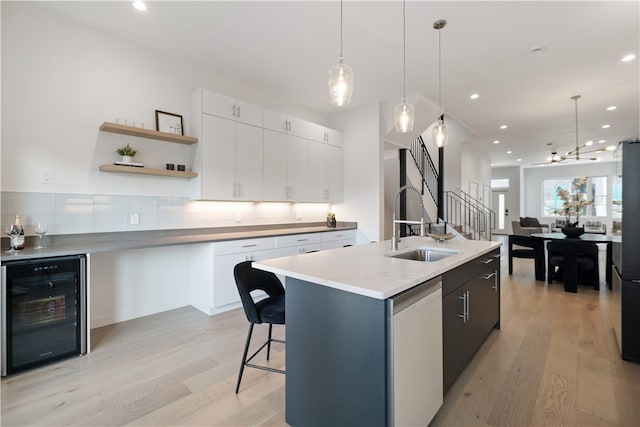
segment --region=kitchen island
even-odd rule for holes
[[[398,250],[392,253],[390,241],[256,262],[254,267],[286,276],[287,330],[286,421],[293,426],[349,425],[380,426],[413,424],[427,425],[442,404],[444,390],[453,382],[493,328],[499,326],[499,243],[459,239],[438,243],[429,238],[410,237],[403,239]],[[432,248],[433,262],[416,261],[417,249]]]

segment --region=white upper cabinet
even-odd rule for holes
[[[264,176],[263,197],[263,201],[283,201],[287,200],[288,190],[288,169],[287,165],[288,159],[288,135],[264,128],[264,153],[263,172]]]
[[[314,142],[309,142],[308,149],[309,166],[308,169],[308,191],[309,197],[308,201],[337,203],[342,201],[343,196],[342,187],[343,168],[342,149],[338,147],[326,144]]]
[[[342,202],[342,134],[338,131],[276,111],[267,109],[204,89],[198,89],[192,95],[192,133],[200,139],[193,163],[194,171],[200,174],[194,181],[193,197],[197,199],[290,202]]]
[[[202,112],[224,118],[260,127],[263,127],[263,108],[227,96],[204,89],[202,91]]]

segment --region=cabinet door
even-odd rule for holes
[[[307,172],[307,148],[308,142],[301,138],[289,135],[287,142],[287,185],[288,189],[287,200],[298,201],[306,201],[309,199],[308,195]]]
[[[288,133],[291,135],[307,139],[312,139],[314,132],[313,128],[314,124],[305,120],[290,116],[288,117],[289,125],[289,129]]]
[[[487,337],[497,322],[499,317],[499,295],[493,287],[496,286],[495,271],[491,270],[487,270],[464,285],[463,289],[468,292],[468,299],[467,303],[468,313],[468,319],[464,326],[462,346],[462,361],[464,367],[473,357]]]
[[[232,98],[209,90],[203,89],[202,110],[205,113],[213,115],[231,120],[235,120],[235,100]]]
[[[261,128],[236,122],[235,145],[235,199],[255,201],[262,200],[263,194],[263,129]]]
[[[457,378],[462,370],[463,365],[462,358],[462,345],[463,323],[462,315],[463,311],[463,291],[461,287],[442,298],[443,332],[443,390],[445,395]]]
[[[319,142],[311,142],[308,142],[308,194],[309,198],[308,201],[317,202],[324,202],[328,200],[327,188],[325,174],[326,155],[327,155],[326,149],[327,145]]]
[[[287,114],[268,109],[264,109],[264,128],[267,129],[282,133],[287,133],[287,123],[288,118]]]
[[[202,147],[201,194],[202,199],[223,200],[232,200],[234,195],[235,157],[235,122],[203,113],[203,121],[202,125],[203,133],[200,143]]]
[[[236,106],[236,120],[239,122],[259,127],[263,127],[264,122],[263,117],[263,108],[258,106],[241,101],[237,100],[235,104]]]
[[[325,131],[327,134],[327,143],[334,146],[342,147],[343,143],[343,136],[342,132],[332,129],[326,128]]]
[[[325,196],[326,196],[325,200],[334,203],[338,203],[343,201],[343,151],[341,147],[326,145],[324,147],[325,153],[324,162],[325,185],[326,191]]]
[[[263,200],[268,201],[287,201],[287,137],[285,134],[265,129],[264,134],[263,191]]]

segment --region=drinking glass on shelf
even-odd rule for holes
[[[4,252],[11,253],[15,253],[18,251],[13,248],[13,236],[17,234],[18,234],[16,229],[14,229],[13,225],[9,224],[10,225],[7,225],[5,229],[5,234],[10,237],[9,238],[9,249]]]
[[[42,239],[45,234],[46,234],[47,230],[47,225],[44,223],[39,222],[34,225],[34,232],[39,238],[38,245],[33,249],[43,249],[47,247],[43,246],[42,245]]]

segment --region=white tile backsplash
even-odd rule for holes
[[[187,228],[274,224],[324,221],[330,209],[329,204],[309,204],[194,201],[183,197],[128,196],[83,194],[7,192],[1,192],[1,217],[3,229],[13,222],[15,213],[20,214],[27,235],[33,235],[33,224],[39,221],[48,223],[48,234],[77,234],[82,233]],[[130,224],[131,214],[138,214],[139,224]]]

